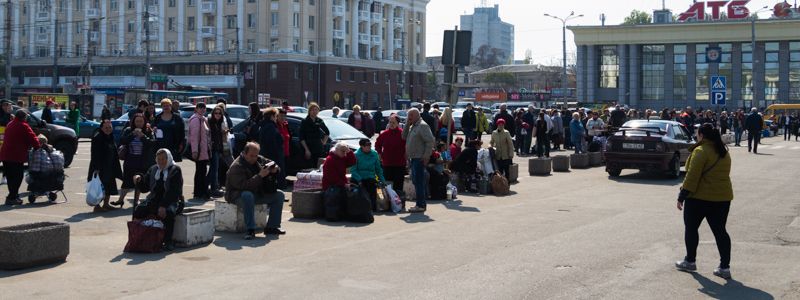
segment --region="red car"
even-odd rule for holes
[[[636,169],[647,172],[663,172],[674,178],[678,178],[681,172],[680,168],[685,165],[690,153],[689,148],[695,143],[688,129],[680,123],[671,121],[657,120],[633,120],[627,122],[613,135],[608,138],[605,155],[607,173],[612,177],[618,177],[623,169]]]

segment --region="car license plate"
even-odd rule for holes
[[[644,150],[644,144],[636,143],[623,143],[623,149],[634,150]]]

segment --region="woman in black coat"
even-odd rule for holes
[[[137,175],[133,178],[138,190],[144,193],[149,193],[145,200],[133,211],[133,219],[140,220],[156,217],[164,222],[165,226],[165,234],[163,242],[165,250],[173,250],[173,245],[172,240],[175,216],[181,208],[182,189],[183,185],[182,172],[179,166],[175,165],[173,159],[172,155],[168,149],[161,148],[156,153],[156,164],[149,168],[147,172],[142,175]]]
[[[155,140],[152,129],[146,121],[146,117],[142,114],[137,113],[131,121],[129,126],[123,130],[120,140],[120,147],[124,146],[125,155],[123,165],[123,174],[122,183],[119,200],[110,204],[122,207],[124,206],[124,201],[126,194],[131,190],[136,188],[132,178],[136,175],[144,173],[155,163],[154,158],[154,152]],[[138,203],[140,194],[137,189],[134,193],[134,198],[133,202],[134,208]]]
[[[88,172],[87,181],[91,180],[96,173],[104,186],[104,197],[102,206],[98,205],[94,207],[94,212],[102,212],[113,208],[109,203],[110,196],[118,194],[116,179],[122,179],[122,173],[117,154],[117,147],[114,141],[113,132],[113,128],[110,120],[102,120],[100,129],[95,132],[91,142],[91,156]]]
[[[285,176],[285,163],[286,159],[283,146],[284,142],[283,137],[280,132],[276,123],[279,112],[277,108],[269,108],[263,112],[259,135],[259,143],[261,146],[260,155],[275,162],[280,167],[280,173],[278,177],[278,182],[279,186],[284,186]]]

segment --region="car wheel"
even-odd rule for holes
[[[70,166],[73,160],[75,153],[76,149],[73,150],[71,146],[68,142],[64,141],[61,141],[54,144],[54,148],[62,152],[64,156],[64,166],[65,168]]]
[[[681,173],[680,168],[681,167],[680,163],[680,159],[678,154],[676,154],[672,159],[670,163],[669,177],[674,179],[679,178]]]
[[[610,177],[619,177],[621,174],[621,169],[607,169],[607,173],[608,173]]]

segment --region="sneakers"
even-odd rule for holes
[[[286,234],[286,231],[280,228],[265,228],[264,233],[265,237],[267,235],[282,235]]]
[[[675,263],[675,267],[680,271],[689,272],[694,272],[697,270],[696,263],[690,262],[683,260],[684,261],[679,261]]]
[[[731,276],[730,268],[716,268],[713,272],[714,275],[720,277],[724,279],[729,279],[733,278]]]

